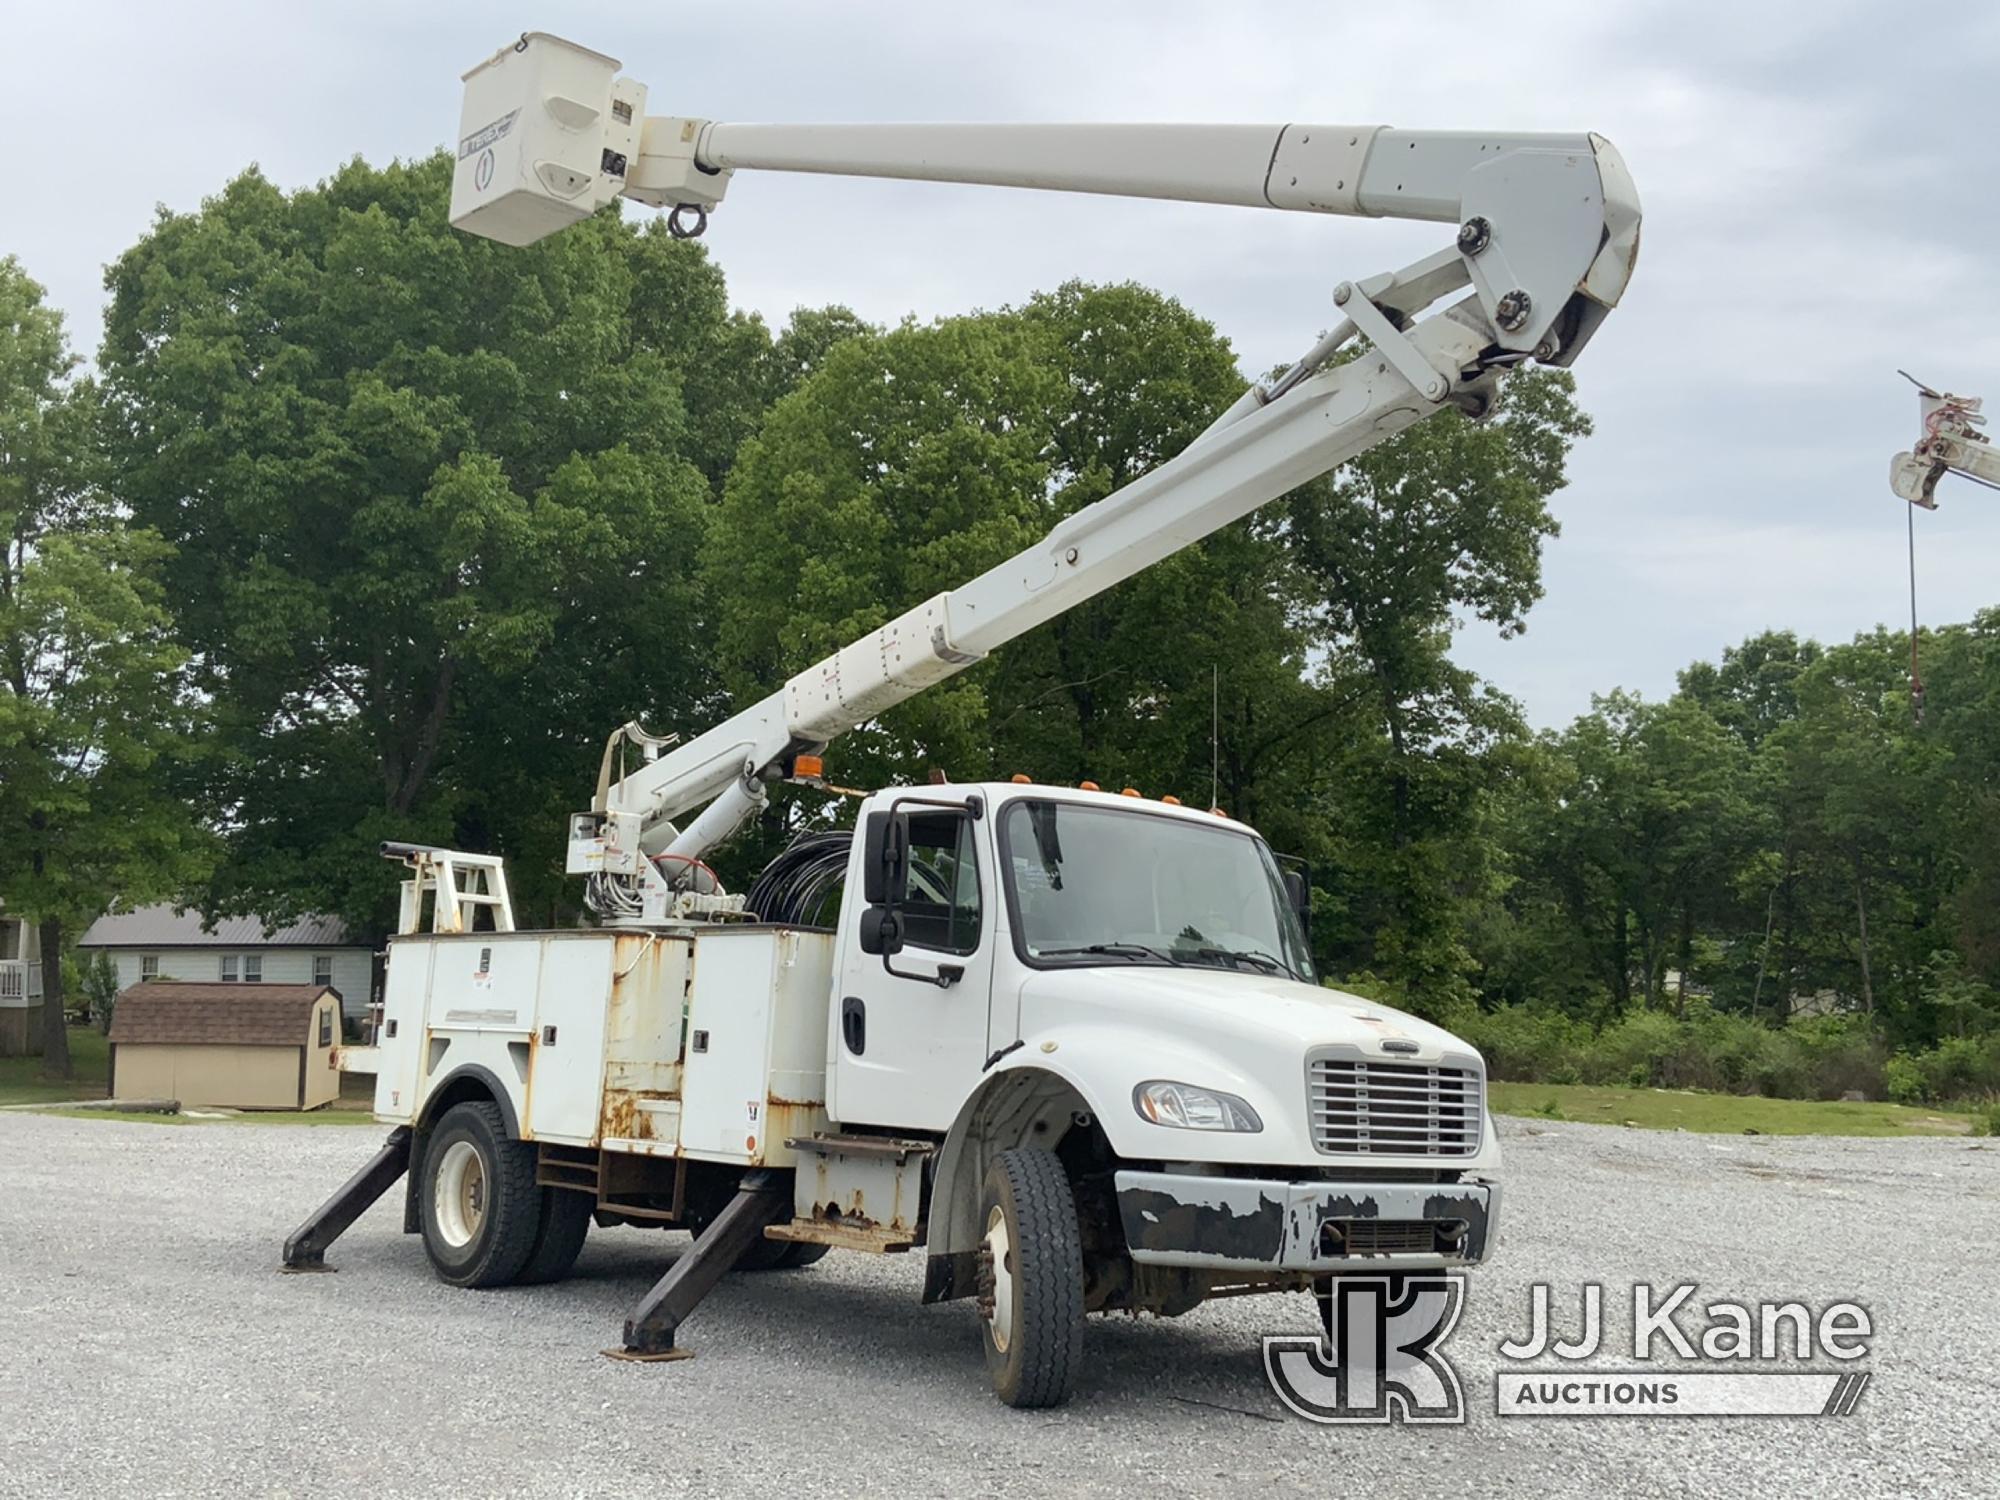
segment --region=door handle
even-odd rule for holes
[[[860,1055],[865,1052],[866,1033],[865,1002],[859,997],[850,996],[843,999],[841,1025],[843,1040],[850,1054]]]

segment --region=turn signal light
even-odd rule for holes
[[[822,776],[824,771],[823,757],[812,754],[800,754],[795,757],[793,765],[793,776],[799,778],[817,778]]]

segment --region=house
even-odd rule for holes
[[[38,930],[25,919],[0,913],[0,1057],[36,1054],[41,1050],[43,984]]]
[[[185,1106],[302,1110],[318,1108],[337,1098],[341,1087],[335,1052],[340,1040],[340,995],[324,984],[162,981],[141,983],[120,992],[110,1030],[110,1091],[113,1098],[177,1099]]]
[[[204,929],[201,914],[162,904],[98,918],[79,941],[81,950],[106,952],[115,962],[120,992],[156,979],[216,983],[319,985],[338,991],[346,1018],[359,1026],[371,999],[374,956],[370,946],[357,940],[338,918],[313,914],[291,924],[270,929],[256,916],[219,919],[211,932]]]

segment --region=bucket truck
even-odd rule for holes
[[[375,1041],[343,1052],[344,1068],[373,1075],[385,1147],[286,1243],[287,1268],[310,1269],[367,1204],[404,1179],[403,1222],[447,1283],[484,1288],[562,1276],[592,1224],[690,1228],[694,1242],[631,1312],[617,1356],[672,1359],[679,1325],[726,1272],[803,1265],[830,1250],[921,1255],[924,1301],[974,1300],[993,1387],[1012,1406],[1052,1406],[1071,1390],[1089,1312],[1181,1313],[1214,1296],[1331,1289],[1331,1277],[1474,1267],[1495,1247],[1500,1159],[1477,1051],[1433,1024],[1319,984],[1302,928],[1303,891],[1253,830],[1219,811],[1097,789],[1023,782],[883,788],[860,802],[855,831],[787,852],[752,892],[726,892],[702,858],[760,808],[774,782],[821,783],[828,744],[1090,597],[1437,412],[1483,416],[1512,367],[1573,362],[1623,295],[1638,252],[1640,206],[1620,156],[1602,137],[1332,125],[764,125],[647,114],[647,92],[610,57],[534,32],[467,73],[451,215],[461,230],[525,246],[625,197],[666,210],[675,233],[698,234],[740,173],[824,173],[1245,205],[1283,212],[1414,219],[1450,226],[1435,254],[1334,288],[1339,321],[1281,376],[1252,388],[1182,452],[963,586],[922,601],[683,744],[626,725],[610,738],[591,807],[569,819],[568,856],[598,923],[569,931],[517,931],[497,861],[440,849],[386,847],[410,867]]]

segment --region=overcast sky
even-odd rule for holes
[[[1769,626],[1835,639],[1908,616],[1903,507],[1887,491],[1889,456],[1915,436],[1915,397],[1894,370],[2000,403],[2000,7],[1816,3],[1383,4],[925,3],[566,4],[509,11],[488,4],[0,3],[0,244],[50,289],[85,353],[98,340],[103,266],[144,231],[158,205],[188,211],[252,161],[283,186],[309,185],[357,153],[373,161],[424,154],[455,136],[460,73],[525,27],[551,30],[618,57],[651,91],[651,111],[740,120],[1281,120],[1602,132],[1623,151],[1646,209],[1643,254],[1626,302],[1575,367],[1598,432],[1576,453],[1539,604],[1520,640],[1465,631],[1459,658],[1520,699],[1535,723],[1561,724],[1613,685],[1664,694],[1682,665]],[[737,302],[780,324],[793,306],[839,301],[880,322],[1004,305],[1071,277],[1143,280],[1215,321],[1250,372],[1286,361],[1332,320],[1329,289],[1441,245],[1442,227],[934,186],[749,175],[736,180],[708,235]],[[2000,600],[2000,497],[1956,481],[1916,529],[1923,620],[1941,624]]]

